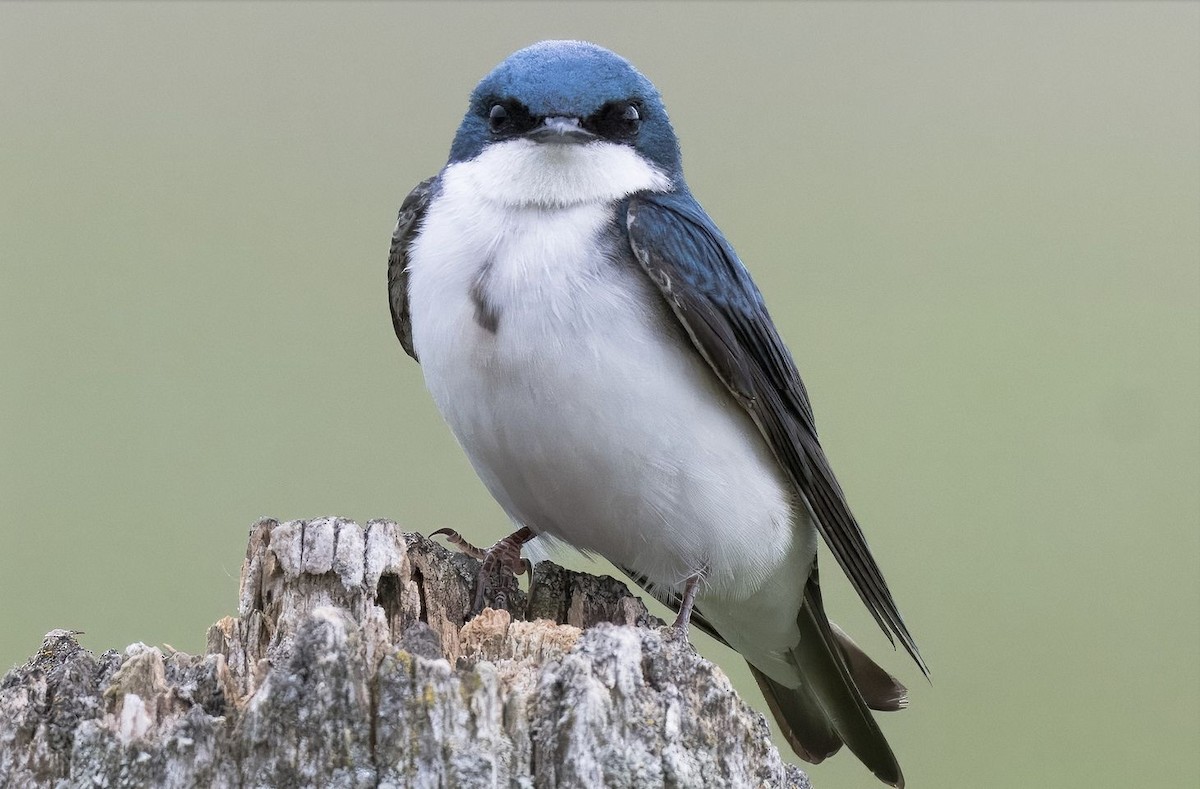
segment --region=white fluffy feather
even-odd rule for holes
[[[662,587],[676,589],[697,570],[707,570],[698,601],[707,617],[738,650],[780,681],[795,682],[794,667],[779,655],[799,639],[794,620],[815,549],[815,532],[796,507],[793,490],[754,425],[692,349],[643,272],[627,260],[605,254],[603,232],[612,218],[615,201],[635,191],[669,189],[669,179],[626,146],[597,143],[581,146],[514,141],[489,147],[474,160],[450,165],[411,250],[410,300],[414,341],[432,397],[489,490],[514,520],[643,574]],[[493,307],[499,323],[492,332],[478,321],[472,289]]]
[[[445,175],[459,182],[476,197],[505,205],[559,207],[615,201],[636,191],[664,191],[671,186],[668,176],[642,159],[632,147],[604,142],[593,142],[586,145],[541,143],[522,138],[491,145],[469,162],[453,164]]]

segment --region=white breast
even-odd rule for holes
[[[708,568],[701,599],[739,601],[753,608],[754,632],[792,631],[815,542],[811,528],[794,522],[794,494],[758,431],[688,344],[642,271],[626,256],[604,253],[614,200],[562,200],[554,207],[512,201],[513,189],[492,190],[488,181],[496,175],[476,161],[450,166],[411,251],[410,299],[414,342],[431,395],[486,486],[515,521],[559,538],[676,589],[696,570]],[[479,315],[481,297],[495,318],[494,330]],[[722,620],[721,604],[705,607]]]

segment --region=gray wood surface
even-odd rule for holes
[[[764,718],[741,701],[722,672],[663,626],[619,580],[571,572],[545,561],[536,567],[532,595],[508,583],[479,617],[466,621],[478,563],[386,521],[358,523],[331,518],[302,522],[261,521],[252,528],[242,573],[238,613],[210,627],[205,655],[196,656],[139,644],[95,656],[80,647],[71,631],[50,631],[36,655],[0,679],[0,787],[709,787],[810,786],[803,772],[780,761]]]

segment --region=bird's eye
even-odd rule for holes
[[[605,138],[620,142],[629,142],[637,135],[642,119],[641,109],[638,103],[633,101],[626,102],[615,102],[605,105],[584,124],[591,130]]]
[[[494,133],[503,131],[510,121],[510,115],[507,109],[501,104],[496,104],[491,107],[489,114],[489,127]]]
[[[491,105],[487,115],[490,132],[498,138],[506,138],[522,134],[532,129],[538,123],[525,106],[515,99],[502,99]]]

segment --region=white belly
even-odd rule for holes
[[[410,298],[414,343],[431,395],[483,481],[513,520],[642,574],[663,587],[677,589],[699,569],[706,573],[699,600],[703,610],[742,653],[791,647],[804,582],[815,553],[815,532],[795,507],[795,495],[757,429],[684,338],[646,276],[631,262],[594,253],[613,209],[595,204],[548,209],[498,206],[455,194],[450,182],[431,208],[411,253]]]

